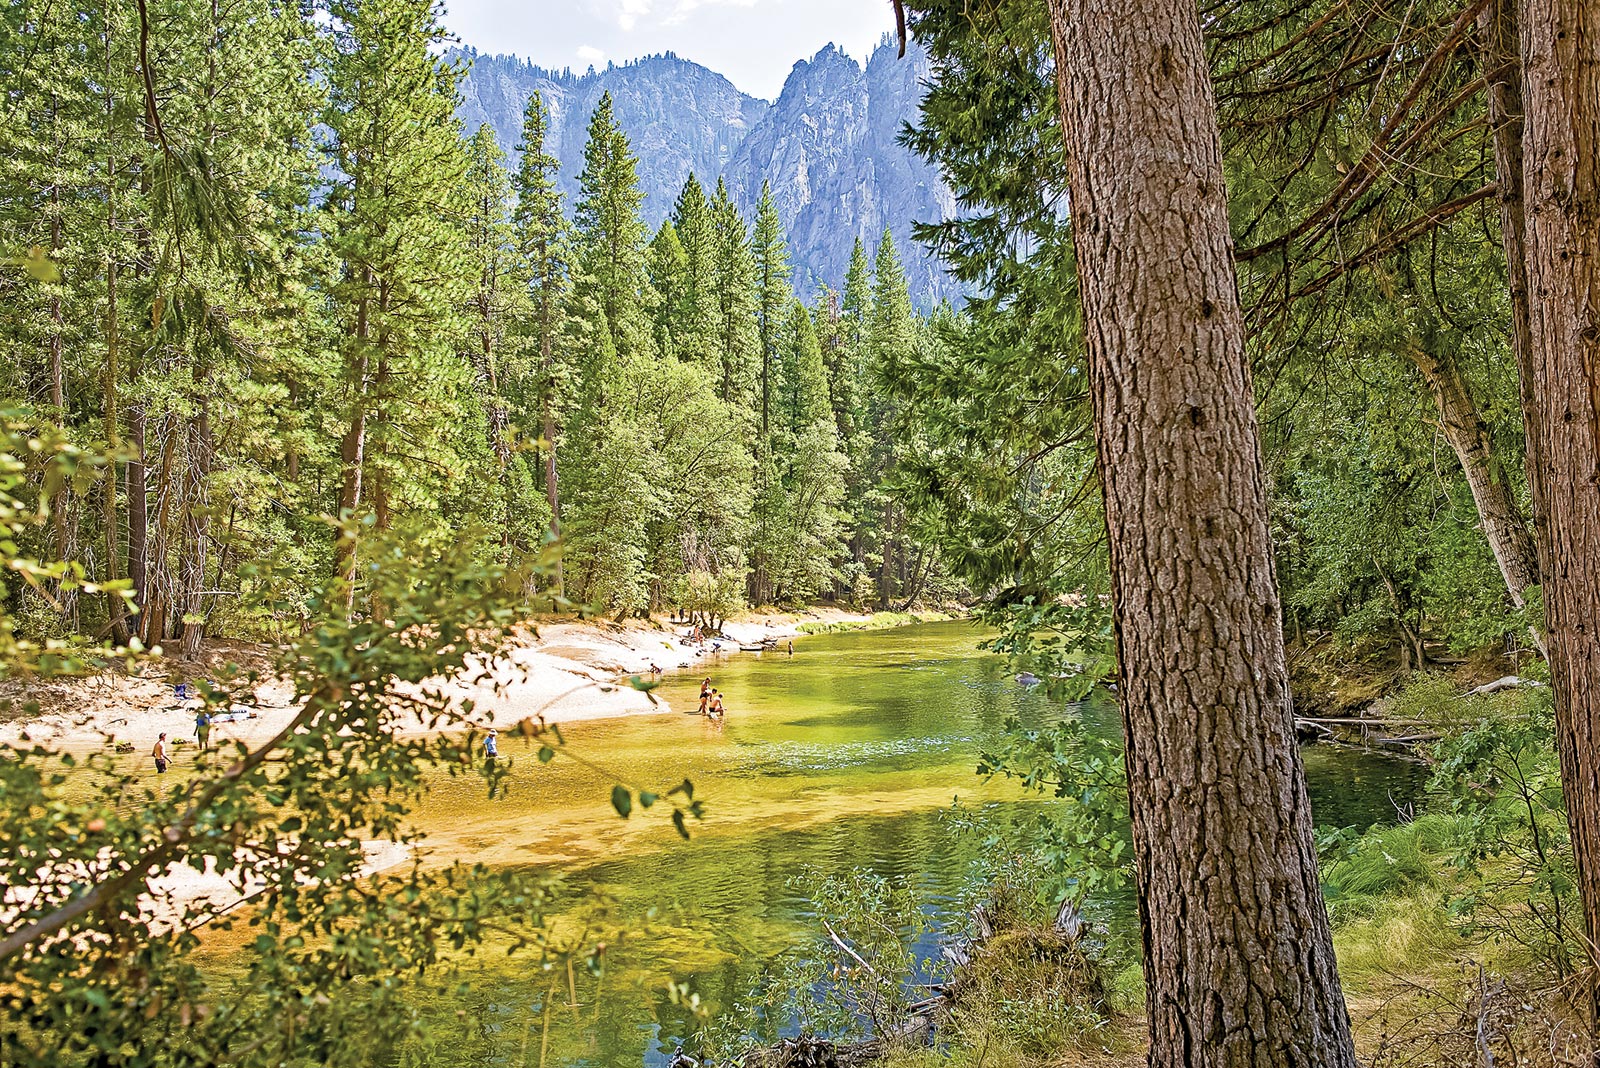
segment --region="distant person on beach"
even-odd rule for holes
[[[490,764],[494,763],[498,756],[497,743],[497,734],[494,728],[490,728],[487,733],[484,742],[484,751],[486,759]]]
[[[170,762],[166,743],[167,733],[161,732],[154,747],[152,753],[158,774],[164,774]]]
[[[195,734],[199,747],[202,752],[209,750],[209,741],[212,720],[208,710],[203,707],[198,712],[195,719]]]
[[[663,669],[658,665],[652,662],[649,667],[650,673],[653,675],[658,676],[663,673]]]

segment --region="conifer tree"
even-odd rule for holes
[[[678,336],[679,324],[689,322],[690,280],[687,255],[670,219],[663,222],[650,244],[648,255],[648,276],[657,298],[653,316],[656,349],[659,355],[677,357],[682,353]]]
[[[546,151],[546,132],[550,121],[539,92],[531,93],[524,112],[520,164],[514,183],[516,202],[513,219],[517,243],[531,298],[525,328],[538,367],[533,375],[538,435],[542,457],[541,471],[549,516],[549,531],[553,538],[560,535],[561,503],[557,455],[559,385],[562,379],[557,360],[557,340],[565,334],[564,316],[569,286],[568,263],[570,255],[568,227],[556,182],[560,162]],[[561,586],[562,566],[558,559],[555,570],[557,588]]]
[[[627,613],[649,607],[651,593],[649,582],[650,518],[655,509],[655,459],[651,445],[656,429],[649,420],[631,418],[630,409],[656,368],[647,308],[655,299],[646,272],[645,228],[639,214],[643,199],[633,154],[614,117],[611,98],[605,94],[592,117],[575,223],[575,260],[568,320],[571,327],[569,342],[576,354],[577,397],[566,428],[576,447],[566,450],[561,480],[570,488],[565,550],[568,590],[575,598],[612,612]]]
[[[501,545],[532,548],[528,534],[546,524],[541,501],[531,498],[533,484],[522,453],[515,446],[509,395],[518,347],[517,325],[531,317],[531,296],[526,268],[520,260],[512,214],[512,181],[504,166],[504,155],[489,124],[482,124],[469,143],[464,191],[469,261],[475,283],[465,315],[470,323],[466,362],[472,367],[484,409],[488,443],[497,469],[501,503],[493,522],[499,530]]]
[[[894,418],[890,399],[880,385],[888,376],[897,374],[913,358],[918,341],[917,323],[903,268],[891,233],[886,227],[875,256],[872,305],[865,340],[868,366],[865,373],[871,386],[864,391],[871,399],[863,415],[871,445],[864,457],[865,471],[874,490],[865,504],[882,515],[878,556],[878,595],[883,606],[890,605],[905,582],[904,510],[893,497],[876,490],[887,481],[895,461],[895,446],[889,430]]]
[[[404,461],[400,453],[403,438],[438,439],[438,432],[409,435],[404,424],[420,423],[464,432],[469,424],[459,404],[472,385],[454,351],[458,327],[453,311],[462,305],[471,283],[462,232],[447,216],[467,171],[455,110],[455,71],[441,63],[434,50],[444,37],[430,0],[393,0],[380,5],[337,0],[331,5],[337,48],[328,73],[330,105],[326,118],[340,180],[328,196],[330,243],[343,268],[331,291],[340,316],[340,347],[349,399],[341,455],[340,512],[372,511],[381,528],[397,509],[432,504],[447,487],[451,456],[435,454],[424,465]],[[353,580],[355,545],[341,543],[338,568]]]
[[[760,340],[757,319],[756,268],[747,227],[723,182],[720,178],[710,205],[713,255],[711,278],[715,319],[715,353],[720,375],[721,399],[749,411],[755,407]]]
[[[712,362],[715,353],[716,311],[715,293],[716,233],[710,208],[701,185],[695,175],[690,173],[677,200],[671,219],[685,256],[685,277],[682,297],[675,307],[672,320],[672,331],[682,358],[694,362]]]
[[[575,283],[586,299],[592,299],[613,347],[622,355],[642,351],[649,343],[642,297],[648,290],[645,265],[645,228],[639,213],[644,199],[637,175],[637,160],[615,118],[610,92],[603,94],[590,121],[575,220],[579,261],[582,269]]]
[[[789,287],[790,267],[784,233],[769,183],[764,180],[758,207],[752,248],[756,270],[758,330],[761,350],[760,391],[761,420],[760,427],[762,441],[767,441],[771,431],[771,401],[775,364],[779,357],[782,329],[788,323],[792,293]]]
[[[870,456],[871,442],[866,413],[867,384],[864,379],[868,364],[868,334],[872,316],[872,270],[864,242],[858,236],[853,246],[840,303],[836,334],[837,343],[831,347],[830,386],[840,444],[849,464],[845,507],[850,531],[850,564],[845,578],[849,599],[861,604],[868,580],[866,576],[867,532],[871,524],[866,498],[871,488]]]

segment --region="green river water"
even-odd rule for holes
[[[940,817],[958,796],[964,805],[991,805],[1001,821],[1049,801],[1026,797],[1007,783],[984,783],[974,775],[975,756],[1010,715],[1032,723],[1060,717],[1064,710],[1016,684],[1000,659],[977,651],[979,633],[963,622],[805,638],[794,654],[732,654],[666,680],[658,691],[676,710],[694,709],[699,678],[708,673],[727,696],[728,720],[720,729],[682,711],[570,725],[564,731],[568,749],[604,767],[604,774],[559,756],[546,767],[520,739],[506,739],[501,752],[514,762],[508,796],[489,801],[481,779],[440,779],[415,817],[435,858],[538,865],[566,876],[557,930],[608,939],[607,965],[601,978],[544,973],[528,958],[488,955],[464,968],[473,995],[440,994],[438,1046],[417,1052],[417,1062],[440,1066],[484,1062],[537,1065],[544,1045],[548,1065],[657,1068],[698,1025],[687,1010],[670,1002],[667,983],[683,982],[714,1007],[727,1006],[772,958],[805,936],[806,905],[788,882],[806,868],[835,873],[860,865],[920,884],[937,910],[960,886],[975,846],[954,844]],[[1318,824],[1365,825],[1385,819],[1420,790],[1421,772],[1415,764],[1345,750],[1310,748],[1305,752]],[[658,792],[689,778],[708,809],[687,843],[676,836],[662,807],[621,820],[608,802],[612,777]],[[1108,702],[1078,711],[1108,733],[1118,729]]]

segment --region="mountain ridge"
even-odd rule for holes
[[[886,226],[895,237],[915,300],[924,308],[962,293],[940,264],[911,239],[911,224],[946,219],[956,212],[954,197],[931,167],[897,142],[902,124],[915,118],[929,69],[926,56],[913,46],[902,61],[887,40],[862,64],[833,44],[794,64],[776,100],[767,101],[745,94],[723,75],[668,51],[580,73],[547,69],[515,56],[456,49],[450,55],[471,65],[462,81],[458,116],[469,135],[486,121],[514,162],[528,94],[539,90],[551,115],[550,154],[561,161],[558,184],[572,210],[589,118],[602,93],[611,92],[616,117],[638,157],[645,221],[654,229],[667,217],[689,172],[711,188],[722,178],[745,216],[752,219],[763,181],[769,181],[790,241],[796,292],[809,299],[823,283],[838,290],[856,237],[874,250]]]

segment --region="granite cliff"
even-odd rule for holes
[[[487,121],[514,158],[526,98],[538,89],[552,115],[551,154],[561,160],[561,187],[570,200],[575,194],[589,118],[603,91],[612,93],[616,115],[639,157],[646,221],[653,227],[666,217],[690,171],[711,187],[720,176],[747,216],[753,216],[763,180],[770,182],[790,238],[796,291],[810,298],[820,283],[840,287],[856,236],[873,249],[886,226],[892,231],[907,268],[913,295],[922,306],[959,295],[958,287],[910,236],[912,222],[945,219],[956,211],[953,197],[933,170],[896,141],[903,123],[914,119],[928,71],[927,58],[914,46],[902,60],[887,41],[863,65],[832,45],[794,67],[775,103],[744,95],[723,76],[669,53],[579,74],[544,70],[516,57],[462,52],[472,65],[461,87],[460,119],[469,133]]]

